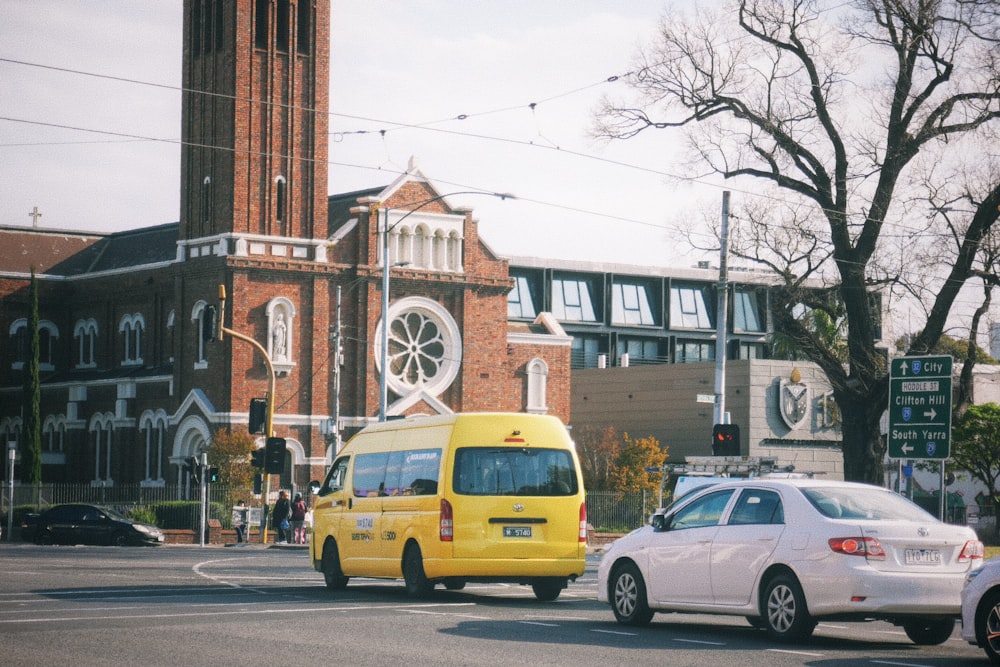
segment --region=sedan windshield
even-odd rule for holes
[[[836,487],[812,487],[800,489],[809,501],[824,515],[831,518],[838,518],[901,521],[921,521],[936,520],[933,516],[915,504],[903,497],[880,487],[873,487],[869,489],[859,488],[844,489]]]

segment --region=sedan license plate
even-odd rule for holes
[[[503,526],[503,537],[522,538],[528,538],[532,537],[532,528],[529,526]]]
[[[906,549],[904,556],[906,565],[940,565],[942,561],[940,550],[928,549]]]

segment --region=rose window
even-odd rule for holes
[[[461,337],[457,325],[449,312],[437,302],[421,297],[409,297],[394,303],[389,310],[388,352],[387,356],[388,366],[387,383],[398,395],[405,395],[419,389],[432,394],[440,393],[453,382],[459,370],[462,352]],[[381,359],[381,349],[377,358]]]

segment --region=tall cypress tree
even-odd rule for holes
[[[32,266],[29,293],[29,314],[27,326],[27,332],[29,344],[24,366],[24,385],[22,411],[23,421],[23,438],[21,444],[21,483],[36,485],[40,484],[42,468],[41,445],[40,392],[39,364],[40,360],[40,343],[37,280]]]

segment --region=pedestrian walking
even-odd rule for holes
[[[248,522],[248,517],[249,509],[246,505],[245,501],[241,499],[233,508],[232,513],[232,525],[236,534],[236,541],[238,544],[246,542],[246,533]]]
[[[302,497],[301,493],[297,493],[294,498],[291,508],[291,525],[293,541],[297,544],[306,544],[305,520],[306,514],[306,504]]]
[[[287,491],[281,490],[279,493],[279,497],[272,510],[272,525],[277,527],[277,537],[276,544],[288,544],[290,529],[290,525],[291,507]]]

